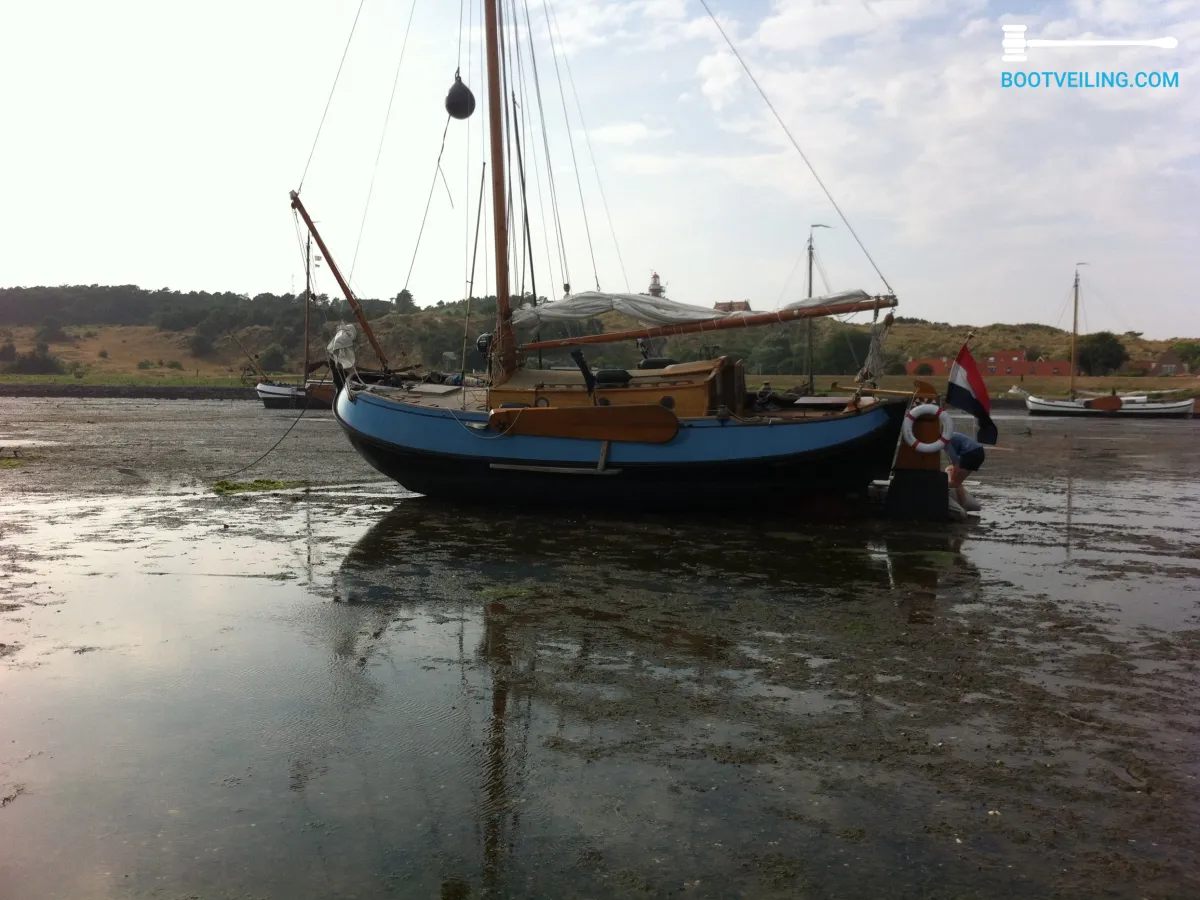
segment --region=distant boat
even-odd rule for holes
[[[256,394],[266,408],[280,408],[297,409],[303,407],[311,409],[331,409],[337,391],[332,381],[307,381],[302,385],[282,383],[270,381],[261,381],[255,385]]]
[[[1069,390],[1067,399],[1051,399],[1038,397],[1022,392],[1029,415],[1058,416],[1144,418],[1188,418],[1192,416],[1195,402],[1192,398],[1167,401],[1150,401],[1146,395],[1122,396],[1116,394],[1080,397],[1074,388],[1077,369],[1077,349],[1080,276],[1076,267],[1073,286],[1074,306],[1071,351],[1071,366]]]
[[[311,365],[309,361],[310,311],[311,291],[311,235],[306,246],[306,271],[303,370],[305,380],[301,385],[271,380],[263,373],[255,388],[258,397],[266,408],[278,408],[297,409],[302,408],[332,410],[337,388],[331,380],[308,380],[310,372],[327,364],[324,360]]]
[[[1192,416],[1195,402],[1192,398],[1176,401],[1148,401],[1143,397],[1133,398],[1114,396],[1074,399],[1059,399],[1049,400],[1031,396],[1025,398],[1028,411],[1032,415],[1071,416],[1116,416],[1130,418],[1186,418]]]

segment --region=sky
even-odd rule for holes
[[[1200,277],[1200,0],[707,0],[868,253],[869,260],[697,0],[528,0],[517,0],[523,41],[527,2],[547,127],[542,138],[530,58],[524,56],[520,106],[531,118],[524,139],[537,293],[562,294],[548,174],[552,175],[571,289],[641,290],[657,270],[675,300],[698,304],[748,298],[757,311],[804,296],[804,267],[791,276],[813,223],[821,262],[831,289],[887,290],[871,258],[901,301],[898,314],[954,323],[1037,322],[1070,327],[1069,296],[1075,263],[1083,261],[1084,330],[1140,331],[1153,338],[1200,334],[1200,312],[1192,295]],[[406,285],[421,305],[458,299],[466,292],[486,127],[479,0],[361,0],[319,0],[87,0],[29,3],[0,2],[0,285],[121,284],[254,294],[302,289],[303,263],[287,192],[296,188],[361,297],[392,297]],[[1045,71],[1178,71],[1177,89],[1004,89],[1001,73]],[[1026,24],[1028,38],[1178,38],[1178,48],[1030,48],[1027,63],[1002,62],[1001,24]],[[458,67],[480,103],[472,119],[447,123],[443,100]],[[489,240],[480,242],[474,294],[491,286]],[[318,289],[337,291],[325,268],[320,268]]]

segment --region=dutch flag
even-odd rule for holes
[[[946,403],[969,413],[975,417],[978,425],[977,440],[983,444],[996,445],[999,431],[990,416],[990,400],[984,380],[965,343],[960,350],[951,369],[946,394]]]

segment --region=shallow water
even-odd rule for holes
[[[1188,896],[1197,894],[1200,754],[1200,465],[1197,423],[1040,423],[1002,422],[1005,440],[979,476],[984,515],[968,526],[909,526],[829,512],[765,522],[517,516],[442,508],[382,483],[220,498],[201,493],[8,494],[0,509],[0,896],[22,897],[832,897]]]

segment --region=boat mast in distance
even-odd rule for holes
[[[306,382],[309,372],[310,313],[311,299],[311,249],[312,241],[311,234],[307,236],[305,257],[306,279],[304,299],[305,310],[304,321],[304,341],[302,379],[302,385]]]
[[[813,323],[810,318],[806,323],[806,370],[808,378],[808,395],[815,395],[814,371],[813,366]],[[811,299],[813,295],[813,270],[814,250],[813,235],[815,228],[830,228],[831,226],[817,223],[810,225],[810,233],[807,246],[807,288],[806,299]]]
[[[1076,399],[1075,383],[1077,368],[1078,311],[1079,307],[1079,285],[1080,281],[1078,267],[1089,263],[1084,262],[1077,262],[1075,272],[1073,287],[1073,322],[1071,352],[1071,369],[1068,395],[1069,399]]]
[[[388,370],[388,361],[373,332],[362,309],[337,265],[302,202],[297,191],[290,192],[292,206],[303,219],[311,236],[315,239],[325,261],[342,291],[356,318],[367,337],[383,369]]]

